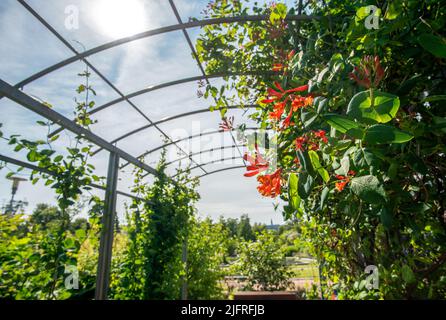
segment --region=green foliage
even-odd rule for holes
[[[235,24],[224,30],[216,26],[206,26],[198,39],[199,57],[206,64],[208,73],[230,70],[245,74],[257,70],[256,74],[228,77],[223,90],[212,88],[218,100],[216,108],[224,108],[223,101],[232,99],[225,94],[230,90],[242,104],[259,102],[259,109],[250,116],[262,128],[275,129],[278,148],[278,166],[282,171],[282,199],[287,202],[283,217],[300,221],[300,229],[310,248],[310,252],[323,265],[322,272],[330,281],[332,289],[336,287],[341,298],[375,299],[380,298],[445,298],[445,291],[439,287],[444,284],[446,241],[446,202],[445,129],[444,89],[446,85],[444,28],[446,20],[445,8],[440,2],[399,0],[395,1],[328,1],[326,6],[313,1],[307,9],[308,13],[323,18],[309,22],[284,21],[275,11],[275,7],[253,7],[254,12],[273,15],[273,21]],[[267,88],[277,88],[277,82],[286,90],[308,83],[308,92],[315,98],[311,105],[292,110],[290,94],[270,103],[261,102],[271,95]],[[208,16],[244,15],[247,7],[224,5],[222,1],[216,1]],[[379,290],[366,290],[364,270],[367,265],[377,265],[380,277]],[[285,127],[270,115],[278,101],[286,103],[283,117],[291,113],[291,126]],[[364,25],[371,12],[364,6],[373,4],[378,7],[379,29],[369,30]],[[319,141],[316,145],[308,143],[309,136],[322,130],[328,134],[326,142]],[[274,64],[283,64],[279,72],[270,73]],[[297,9],[291,8],[287,14],[295,14]],[[292,49],[296,52],[290,60],[288,56]],[[294,141],[301,137],[299,149]]]
[[[245,289],[250,290],[254,289],[272,291],[286,289],[289,285],[289,280],[290,275],[285,263],[285,253],[282,247],[273,234],[268,231],[257,234],[257,240],[254,242],[241,242],[239,249],[239,257],[234,268],[247,278],[248,283]]]
[[[198,180],[190,180],[185,172],[180,172],[175,182],[164,174],[166,164],[164,152],[157,169],[159,173],[151,186],[141,183],[141,169],[135,173],[135,184],[133,191],[145,200],[141,203],[135,199],[128,214],[129,223],[127,232],[129,236],[129,244],[124,256],[121,268],[112,287],[115,299],[180,299],[181,287],[185,273],[185,266],[182,260],[182,250],[188,234],[188,225],[194,213],[193,203],[198,199],[198,195],[194,189]],[[134,279],[141,279],[137,284]]]
[[[188,298],[193,300],[204,299],[223,299],[223,291],[221,285],[223,278],[223,271],[221,267],[225,257],[228,238],[228,233],[222,224],[214,224],[208,219],[202,221],[192,220],[189,225],[189,234],[187,238],[187,252],[186,275]]]
[[[29,178],[35,185],[41,178],[46,186],[51,186],[56,195],[58,207],[51,207],[47,205],[39,205],[31,216],[29,222],[22,219],[8,216],[1,216],[7,226],[2,234],[2,241],[0,247],[3,252],[0,272],[5,280],[0,296],[9,298],[22,299],[66,299],[75,296],[92,285],[93,278],[89,276],[82,278],[87,280],[80,283],[80,291],[76,292],[66,288],[66,267],[77,267],[77,256],[83,243],[86,239],[86,228],[82,231],[72,225],[70,215],[73,211],[73,205],[77,202],[84,191],[89,191],[91,183],[103,179],[94,175],[94,167],[89,162],[91,146],[82,137],[76,136],[71,147],[66,147],[66,154],[57,154],[53,149],[52,144],[58,139],[58,135],[42,140],[32,141],[13,135],[6,139],[16,152],[26,151],[27,160],[36,164],[42,171],[33,170]],[[77,101],[74,114],[76,123],[81,126],[88,129],[92,122],[87,111],[95,105],[89,98],[90,93],[95,94],[89,83],[89,75],[88,70],[78,75],[85,81],[85,85],[81,85],[77,90],[79,94],[83,93],[82,102]],[[96,197],[92,196],[90,200],[92,207],[91,221],[77,221],[86,226],[94,226],[98,221],[103,207],[102,202]],[[37,124],[48,127],[48,133],[51,132],[52,122],[37,121]],[[97,232],[92,232],[91,237],[98,237],[97,229],[91,228]],[[44,103],[50,108],[50,104]],[[11,171],[8,175],[15,173]]]

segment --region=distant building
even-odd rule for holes
[[[273,224],[273,220],[271,218],[271,222],[270,225],[266,225],[266,229],[268,230],[272,230],[277,231],[279,229],[280,225],[278,224]]]

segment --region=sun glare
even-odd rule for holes
[[[132,35],[144,31],[145,23],[145,19],[146,19],[144,6],[140,0],[100,0],[95,1],[94,18],[100,29],[103,33],[112,38],[120,38]]]

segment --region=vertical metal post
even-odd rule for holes
[[[186,235],[186,239],[183,241],[182,254],[182,260],[183,264],[185,267],[185,274],[182,280],[181,297],[182,300],[187,300],[188,298],[188,282],[187,284],[188,274],[187,255],[188,255],[187,246],[188,244],[187,237]]]
[[[106,190],[105,194],[104,213],[102,219],[102,226],[99,251],[99,257],[98,262],[96,283],[95,300],[103,300],[107,299],[108,288],[109,286],[110,268],[112,255],[112,249],[114,233],[114,226],[116,211],[117,186],[119,163],[119,157],[117,153],[111,152],[109,159]]]

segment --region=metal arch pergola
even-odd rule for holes
[[[95,299],[100,300],[106,299],[108,291],[113,238],[113,228],[116,212],[116,199],[118,194],[144,201],[136,196],[117,190],[118,173],[120,169],[130,164],[142,169],[148,174],[158,175],[157,170],[139,160],[149,154],[170,145],[175,145],[185,156],[169,163],[170,164],[188,158],[196,165],[190,169],[199,169],[203,171],[199,178],[220,172],[245,167],[244,165],[234,166],[208,172],[203,167],[210,164],[230,159],[243,158],[239,148],[244,145],[237,145],[230,129],[234,144],[230,146],[226,146],[204,150],[194,153],[188,153],[179,146],[179,142],[192,139],[199,136],[224,132],[220,130],[190,136],[186,138],[174,140],[165,133],[158,125],[179,118],[207,111],[203,109],[179,114],[157,121],[153,121],[134,103],[129,99],[143,94],[164,88],[193,81],[204,80],[208,83],[210,78],[224,77],[238,75],[254,75],[265,72],[254,71],[249,73],[224,73],[209,75],[205,72],[188,34],[187,29],[217,24],[230,23],[260,22],[267,19],[267,15],[251,15],[191,21],[183,23],[173,0],[168,1],[179,24],[159,28],[147,31],[113,41],[79,53],[75,48],[24,0],[16,0],[70,50],[74,55],[36,73],[14,85],[0,79],[0,99],[5,97],[51,121],[61,127],[56,131],[68,130],[90,141],[100,148],[95,151],[105,150],[109,152],[109,159],[106,186],[92,184],[92,187],[105,190],[105,201],[100,242],[96,284]],[[82,61],[110,87],[120,97],[94,109],[90,113],[97,113],[119,102],[126,102],[146,120],[148,124],[127,133],[112,141],[108,141],[88,130],[79,126],[73,121],[46,106],[20,90],[26,85],[54,71],[77,61]],[[88,61],[87,57],[115,47],[140,39],[181,30],[189,46],[192,54],[197,63],[202,75],[172,81],[152,86],[126,95],[121,91],[93,65]],[[113,145],[117,142],[150,127],[156,128],[169,142],[146,152],[136,157]],[[225,158],[205,163],[197,163],[191,156],[230,147],[239,150],[240,157]],[[0,154],[0,160],[9,163],[52,175],[55,174],[36,166]],[[289,21],[299,21],[319,19],[317,16],[301,15],[302,1],[299,1],[299,14],[285,17]],[[126,164],[119,168],[120,159],[126,160]],[[244,107],[253,108],[258,106],[252,105]],[[227,106],[232,109],[239,106]]]

